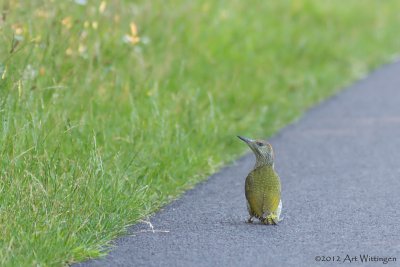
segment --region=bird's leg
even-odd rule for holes
[[[271,221],[272,223],[270,224],[277,225],[279,221],[277,217],[271,217]]]
[[[248,218],[247,223],[253,223],[253,217],[255,216],[250,215],[249,220]]]
[[[264,224],[269,225],[277,225],[279,221],[278,216],[272,213],[267,216],[262,218],[261,222]]]

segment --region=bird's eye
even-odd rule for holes
[[[260,142],[257,142],[257,145],[260,146],[264,146],[264,143]]]

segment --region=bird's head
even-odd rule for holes
[[[270,165],[273,166],[274,162],[274,153],[271,145],[267,142],[263,140],[253,140],[245,137],[239,136],[238,137],[238,138],[245,142],[251,149],[254,153],[256,157],[256,166],[266,165]]]

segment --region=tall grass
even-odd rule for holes
[[[123,231],[126,226],[149,214],[242,153],[244,148],[235,138],[237,133],[260,137],[268,137],[286,124],[299,117],[304,110],[388,60],[399,51],[400,2],[394,1],[301,1],[210,1],[166,0],[138,1],[51,1],[39,0],[23,1],[3,0],[0,30],[0,266],[60,265],[99,256],[104,245]]]

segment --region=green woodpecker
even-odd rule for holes
[[[268,142],[260,140],[253,140],[239,136],[237,137],[246,143],[254,153],[256,157],[256,162],[254,168],[248,175],[245,182],[245,194],[247,201],[247,207],[250,216],[248,220],[249,224],[253,222],[253,217],[257,218],[264,224],[276,224],[281,220],[280,217],[282,207],[281,196],[281,188],[280,179],[274,168],[274,155],[272,147]]]

